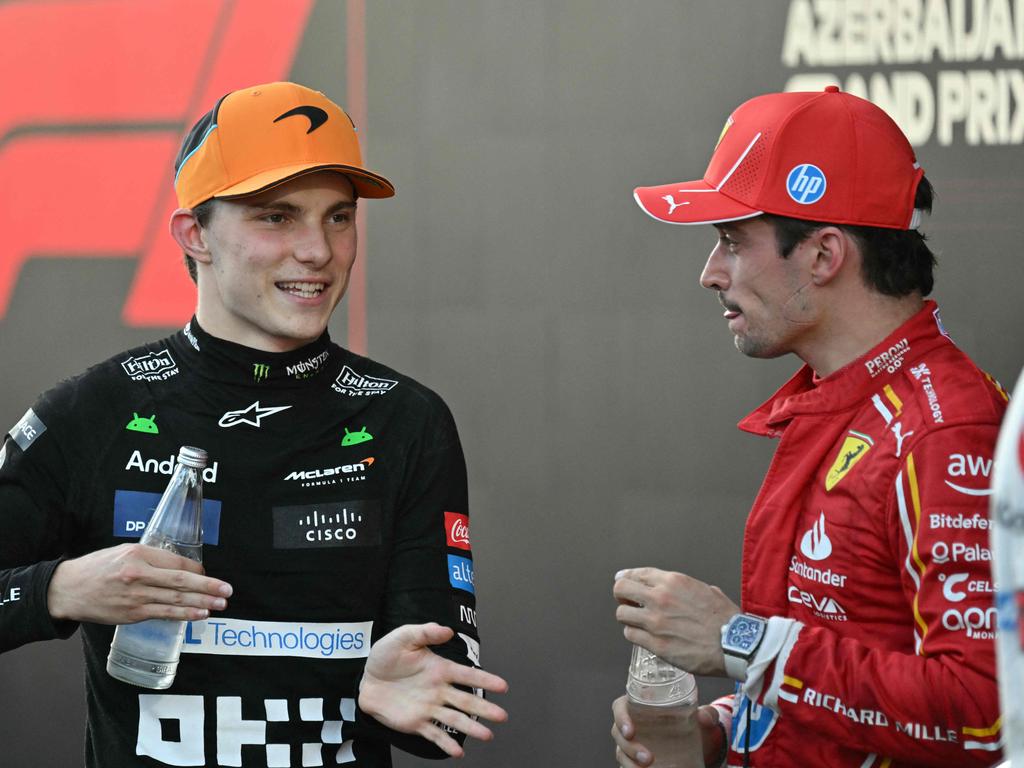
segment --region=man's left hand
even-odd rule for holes
[[[359,707],[384,725],[401,732],[418,734],[434,743],[450,756],[461,757],[464,753],[462,747],[445,730],[443,725],[484,741],[494,738],[491,730],[472,718],[481,717],[493,722],[504,722],[508,717],[504,709],[480,697],[458,689],[456,685],[498,693],[506,693],[508,686],[505,680],[484,670],[456,663],[432,652],[428,646],[441,644],[453,638],[454,630],[434,623],[419,625],[404,625],[390,632],[374,644],[367,660],[359,692]]]
[[[684,574],[651,568],[621,570],[616,576],[613,593],[619,603],[615,617],[623,624],[626,639],[645,648],[678,667],[696,674],[715,676],[725,676],[724,656],[721,647],[721,627],[741,609],[719,589]]]

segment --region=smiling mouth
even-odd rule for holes
[[[318,282],[279,282],[275,284],[279,289],[294,296],[302,298],[314,298],[320,295],[326,289],[326,283]]]

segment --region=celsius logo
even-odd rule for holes
[[[310,121],[310,126],[306,133],[310,134],[325,123],[328,119],[328,113],[321,108],[311,105],[303,105],[294,108],[277,117],[274,121],[276,123],[291,116],[304,116]]]
[[[812,164],[802,164],[794,167],[787,176],[786,183],[787,192],[794,201],[803,205],[817,203],[825,193],[827,185],[824,173],[816,166]]]
[[[239,410],[226,412],[218,422],[219,426],[225,428],[233,427],[242,424],[248,424],[260,428],[262,419],[292,407],[292,406],[265,407],[261,408],[258,400],[248,407]]]
[[[969,573],[957,573],[947,576],[944,574],[939,574],[939,579],[943,584],[943,594],[946,599],[951,602],[959,602],[967,598],[964,593],[954,591],[955,587],[962,582],[966,581],[969,577]]]
[[[131,357],[121,362],[122,369],[134,380],[159,381],[172,377],[178,373],[177,365],[169,351],[165,349],[157,353],[151,353],[138,357]]]
[[[818,520],[814,524],[812,528],[805,533],[801,541],[801,552],[810,559],[816,561],[828,558],[832,552],[832,544],[825,530],[825,517],[822,511]]]
[[[469,521],[467,515],[444,511],[447,546],[467,550],[471,549],[469,534]]]
[[[351,396],[382,395],[396,386],[398,381],[358,374],[349,366],[345,365],[331,386],[336,392]]]

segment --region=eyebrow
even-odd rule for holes
[[[300,207],[285,201],[272,201],[265,203],[255,203],[247,205],[247,208],[255,211],[260,210],[271,210],[294,215],[302,212]],[[354,210],[358,207],[356,201],[340,201],[327,210],[327,214],[331,214],[343,210]]]

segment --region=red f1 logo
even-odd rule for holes
[[[224,94],[241,86],[286,79],[315,0],[69,0],[27,1],[0,3],[0,65],[5,73],[5,99],[0,108],[0,184],[5,198],[0,210],[0,229],[7,238],[0,256],[0,318],[5,316],[22,265],[31,258],[62,257],[138,259],[138,268],[123,310],[123,321],[130,326],[169,326],[183,324],[195,307],[195,291],[172,239],[166,233],[167,221],[176,204],[173,189],[173,161],[179,141],[192,122]]]

